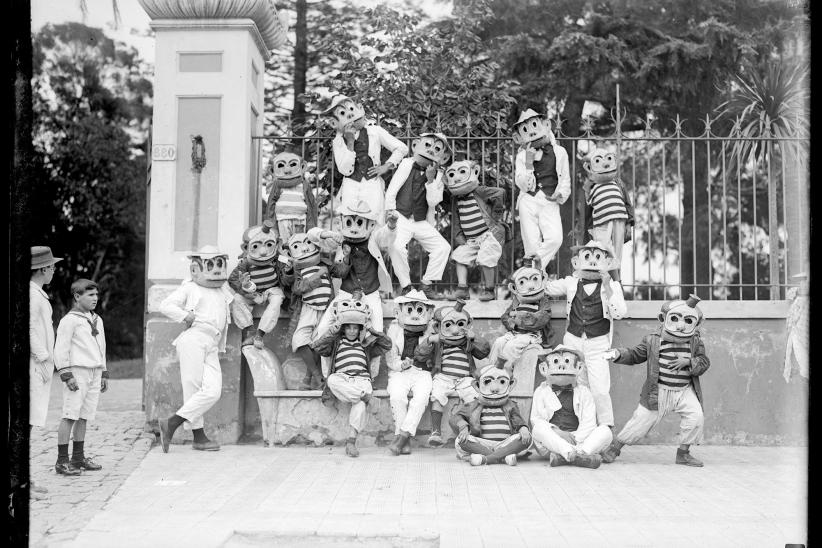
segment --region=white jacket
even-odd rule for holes
[[[30,280],[29,291],[30,325],[30,362],[35,363],[40,363],[48,366],[50,377],[54,364],[54,353],[55,335],[52,320],[53,311],[47,295],[40,286]]]
[[[578,429],[571,433],[578,444],[584,441],[596,427],[596,408],[593,396],[588,388],[579,384],[574,388],[573,401],[573,410],[579,421]],[[555,412],[561,408],[561,404],[548,381],[543,381],[533,394],[530,420],[532,427],[538,419],[549,422]]]
[[[570,173],[568,155],[565,149],[561,145],[552,145],[556,160],[556,171],[558,179],[558,185],[554,194],[557,198],[556,200],[558,204],[563,204],[570,197],[571,190]],[[516,155],[515,164],[515,175],[514,179],[516,186],[524,193],[535,189],[536,179],[534,175],[533,168],[527,168],[525,161],[525,148],[520,148]],[[542,156],[542,151],[537,149],[535,160],[540,160]]]
[[[60,321],[57,331],[54,352],[55,364],[58,370],[66,369],[70,367],[83,367],[90,368],[101,367],[106,370],[106,344],[102,318],[95,314],[98,334],[94,337],[89,320],[92,320],[92,315],[83,313],[76,310],[70,310]]]
[[[622,287],[619,281],[611,279],[609,284],[612,291],[612,297],[609,299],[606,295],[605,288],[605,284],[601,284],[600,294],[603,305],[603,316],[611,321],[611,326],[609,334],[609,341],[611,341],[613,333],[613,320],[617,320],[623,318],[627,312],[627,307],[624,299]],[[566,315],[570,316],[571,308],[577,289],[580,278],[574,275],[570,275],[563,278],[551,281],[551,279],[545,283],[545,289],[547,294],[552,297],[566,297]]]
[[[227,330],[230,319],[230,305],[235,295],[226,282],[219,288],[206,288],[198,285],[192,280],[188,279],[183,281],[181,285],[165,298],[159,306],[160,312],[176,322],[182,322],[190,312],[194,311],[195,317],[194,324],[200,323],[209,325],[220,332],[220,338],[218,348],[220,352],[224,352],[227,334]],[[224,303],[224,308],[223,312],[211,309],[207,300],[201,300],[204,291],[218,291]],[[179,336],[171,343],[176,346]],[[217,320],[225,318],[224,323]]]
[[[381,165],[380,154],[383,147],[392,152],[388,160],[397,167],[408,152],[408,147],[398,139],[391,135],[388,131],[377,125],[368,125],[362,129],[368,133],[368,153],[375,167]],[[332,141],[332,145],[335,163],[340,173],[346,177],[351,175],[354,171],[356,156],[355,152],[347,147],[342,134],[338,133]]]
[[[385,195],[385,210],[395,210],[397,194],[407,181],[414,163],[413,157],[409,157],[403,159],[398,166],[390,182]],[[426,199],[428,206],[426,220],[430,225],[435,225],[436,206],[443,201],[444,185],[442,181],[443,170],[439,169],[433,182],[425,184],[426,192]]]

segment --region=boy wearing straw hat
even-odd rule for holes
[[[73,476],[80,475],[82,470],[93,471],[103,467],[84,455],[84,441],[87,423],[95,417],[100,393],[107,391],[106,345],[102,319],[94,311],[98,301],[98,285],[89,279],[77,279],[71,286],[71,292],[74,302],[73,308],[61,319],[57,330],[54,352],[55,364],[61,379],[64,383],[62,419],[58,429],[58,458],[54,468],[58,474]],[[71,461],[68,455],[68,442],[73,433],[74,440]]]

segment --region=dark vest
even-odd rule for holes
[[[344,242],[352,248],[349,257],[350,265],[350,269],[347,275],[343,278],[340,286],[342,290],[351,293],[358,289],[362,290],[363,294],[368,294],[378,290],[380,286],[379,277],[379,265],[377,259],[372,255],[368,249],[368,240],[356,243],[348,241]]]
[[[573,399],[574,389],[561,390],[557,395],[561,405],[561,408],[555,411],[549,422],[553,424],[563,431],[570,432],[576,431],[579,426],[579,418],[574,414],[573,403]],[[552,390],[555,388],[552,386]]]
[[[368,154],[369,148],[369,142],[368,133],[365,128],[362,128],[357,138],[354,142],[355,164],[353,173],[348,177],[359,182],[363,179],[368,179],[367,172],[369,168],[373,167],[373,162]]]
[[[404,342],[403,350],[401,356],[402,359],[408,358],[412,358],[415,366],[424,370],[430,371],[431,369],[430,365],[425,360],[414,360],[414,354],[420,338],[425,332],[415,332],[403,330]]]
[[[534,162],[534,174],[536,181],[535,189],[528,194],[535,195],[540,189],[548,197],[554,193],[558,184],[558,177],[556,171],[556,158],[553,149],[551,145],[547,145],[542,149],[543,153],[541,160]]]
[[[396,199],[396,210],[407,218],[411,218],[414,221],[422,221],[426,219],[428,208],[425,185],[427,181],[424,168],[420,167],[415,162],[412,166],[411,171],[405,182],[399,190]]]
[[[601,295],[601,281],[596,282],[596,287],[591,295],[587,295],[583,287],[585,280],[580,279],[575,297],[572,302],[567,331],[578,337],[584,334],[588,337],[594,337],[608,334],[610,330],[610,321],[604,317]]]

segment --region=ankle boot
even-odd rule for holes
[[[395,440],[390,444],[388,448],[391,453],[395,456],[399,456],[401,453],[403,448],[408,442],[410,434],[402,431],[395,437]]]

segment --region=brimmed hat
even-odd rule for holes
[[[447,136],[441,133],[437,132],[427,132],[419,135],[420,138],[428,136],[436,138],[444,143],[448,150],[450,156],[453,152],[452,148],[450,145]]]
[[[547,347],[539,351],[539,356],[545,356],[549,355],[553,353],[562,352],[567,352],[575,354],[580,362],[584,362],[584,354],[580,351],[574,348],[564,344],[560,344],[553,348]]]
[[[356,201],[358,202],[343,204],[340,208],[337,213],[342,216],[358,216],[370,220],[376,221],[378,217],[377,212],[372,210],[368,203],[362,200]]]
[[[206,245],[201,247],[199,251],[192,253],[187,256],[189,259],[196,258],[204,259],[208,259],[220,256],[225,256],[228,254],[219,251],[217,247],[212,245]]]
[[[577,254],[579,250],[587,248],[598,249],[609,253],[611,257],[615,257],[615,254],[613,246],[610,242],[605,242],[599,241],[592,239],[587,244],[583,245],[575,245],[570,248],[573,254]]]
[[[516,126],[532,118],[537,117],[544,118],[544,115],[538,113],[532,109],[529,108],[522,112],[514,126]]]
[[[346,101],[355,101],[346,95],[338,94],[332,97],[332,101],[329,107],[327,107],[323,112],[322,110],[322,114],[330,114],[332,110],[342,103]]]
[[[33,270],[48,267],[64,259],[57,257],[53,257],[51,249],[47,246],[33,246],[31,249],[32,260],[31,269]]]
[[[405,294],[394,298],[394,304],[403,304],[411,302],[420,302],[426,305],[435,306],[434,302],[428,299],[424,292],[416,289],[412,289]]]

